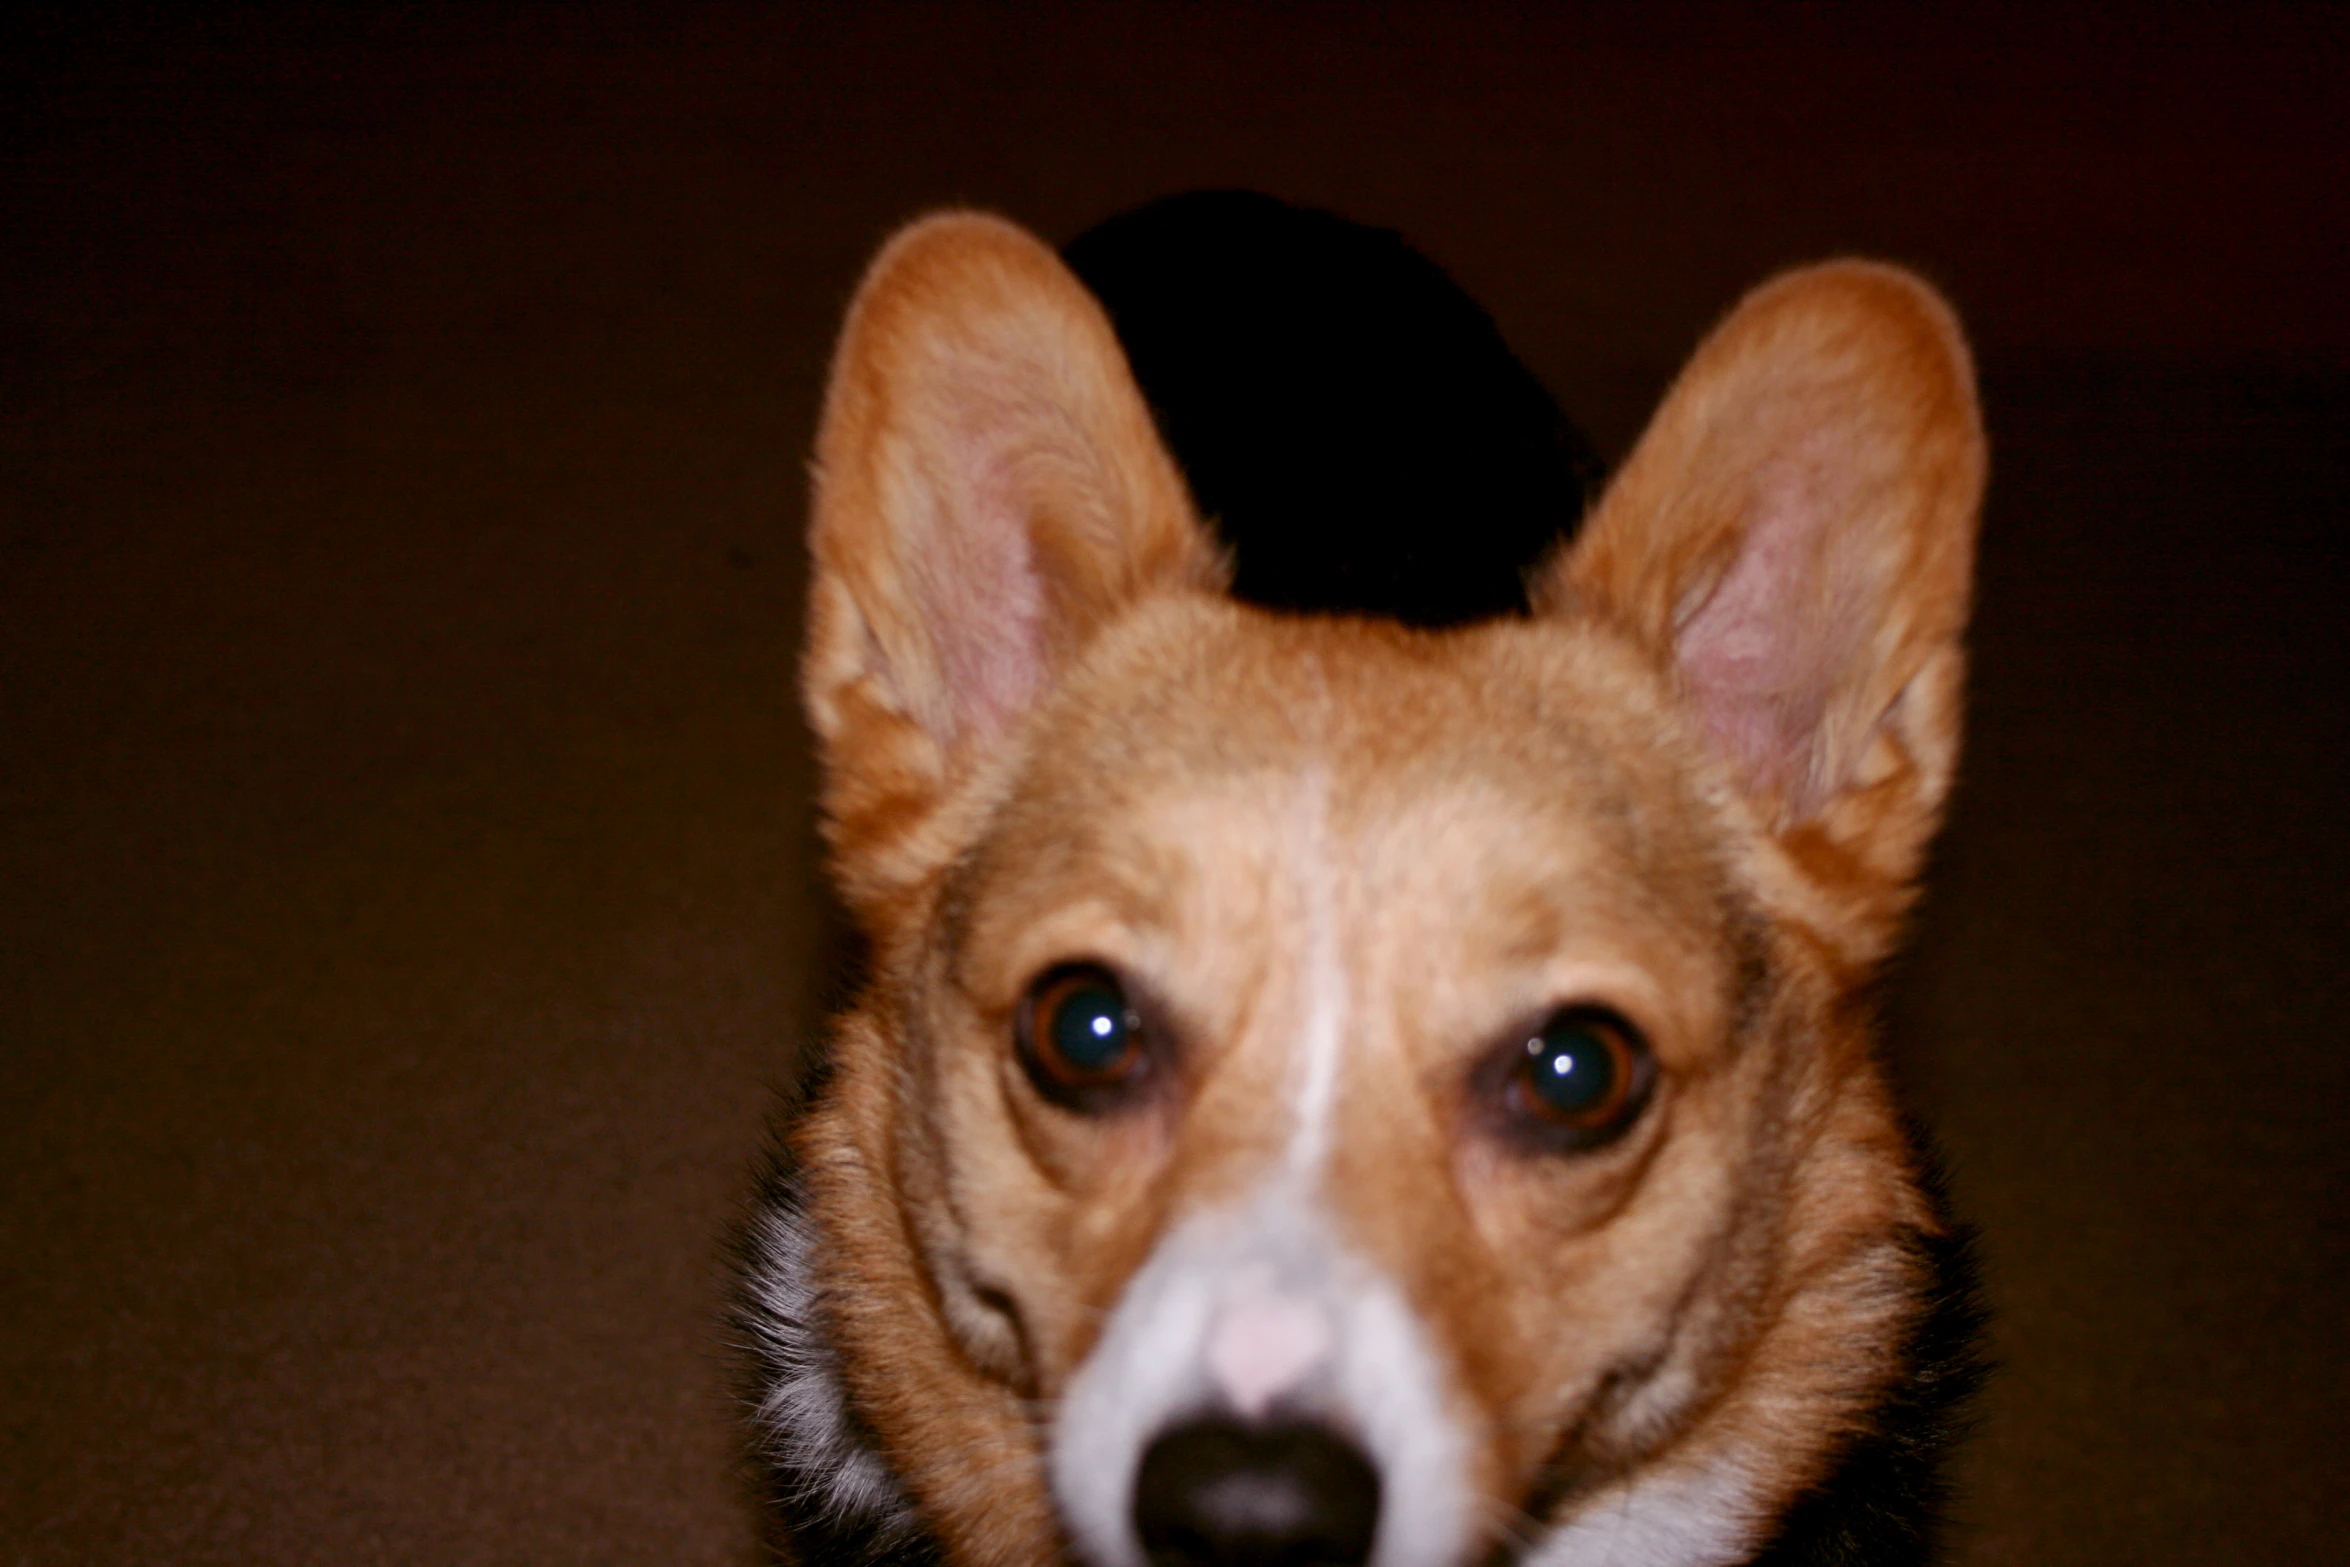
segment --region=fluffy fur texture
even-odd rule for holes
[[[1872,263],[1830,263],[1765,284],[1709,336],[1577,538],[1536,567],[1523,613],[1424,631],[1386,619],[1274,613],[1229,597],[1230,558],[1195,509],[1101,305],[1048,249],[996,219],[954,214],[914,226],[884,250],[849,313],[819,440],[806,698],[826,764],[823,810],[838,880],[873,960],[754,1233],[747,1313],[766,1375],[761,1415],[809,1558],[1139,1564],[1132,1489],[1145,1444],[1200,1411],[1278,1404],[1347,1434],[1382,1477],[1374,1565],[1897,1561],[1921,1547],[1935,1435],[1969,1378],[1963,1259],[1883,1081],[1870,1035],[1869,981],[1894,941],[1955,766],[1963,629],[1983,456],[1966,352],[1946,307],[1913,277]],[[1566,1005],[1606,1007],[1644,1038],[1656,1064],[1652,1101],[1612,1142],[1571,1152],[1528,1145],[1489,1092],[1494,1052]],[[1147,1019],[1153,1074],[1109,1112],[1042,1094],[1013,1049],[1014,1019],[1040,976],[1080,960],[1118,975]]]

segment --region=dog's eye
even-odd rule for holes
[[[1050,970],[1032,988],[1017,1014],[1016,1033],[1022,1061],[1038,1088],[1050,1098],[1076,1109],[1106,1108],[1106,1096],[1136,1080],[1146,1064],[1143,1022],[1116,977],[1096,964],[1074,964]]]
[[[1514,1119],[1567,1150],[1595,1147],[1611,1139],[1634,1120],[1645,1103],[1654,1078],[1654,1064],[1644,1040],[1628,1022],[1603,1007],[1579,1006],[1558,1009],[1516,1046],[1504,1088]]]

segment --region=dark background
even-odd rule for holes
[[[0,1562],[739,1562],[753,1549],[720,1325],[724,1238],[824,984],[803,733],[792,705],[805,455],[830,336],[859,266],[894,223],[943,201],[997,207],[1058,240],[1143,197],[1241,183],[1403,229],[1464,282],[1612,458],[1711,316],[1772,267],[1851,249],[1914,263],[1947,287],[1976,333],[1994,442],[1969,769],[1892,1011],[1901,1066],[1952,1154],[1958,1203],[1983,1227],[2002,1372],[1966,1458],[1962,1563],[2335,1562],[2345,1431],[2344,612],[2350,347],[2350,30],[2331,11],[1335,8],[889,8],[850,10],[287,11],[168,22],[67,10],[6,35],[0,153]]]

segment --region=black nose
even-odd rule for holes
[[[1152,1567],[1360,1567],[1370,1556],[1378,1517],[1381,1482],[1369,1461],[1353,1444],[1319,1425],[1298,1423],[1256,1428],[1220,1418],[1200,1420],[1166,1431],[1147,1450],[1137,1478],[1134,1520]]]

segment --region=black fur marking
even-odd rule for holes
[[[889,1534],[876,1529],[867,1520],[843,1521],[810,1509],[794,1509],[786,1503],[783,1535],[793,1560],[805,1567],[943,1567],[945,1558],[934,1540],[926,1532]]]
[[[1476,302],[1396,234],[1239,190],[1179,195],[1105,221],[1066,246],[1067,262],[1106,305],[1136,376],[1201,508],[1236,558],[1235,596],[1273,609],[1382,615],[1433,628],[1526,611],[1525,573],[1578,523],[1601,466]]]

